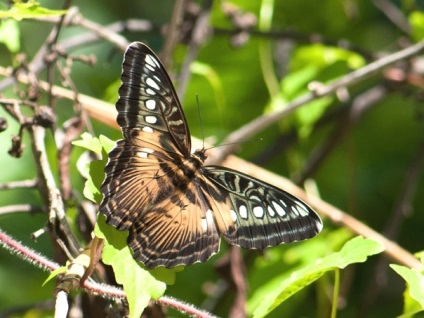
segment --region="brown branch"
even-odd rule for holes
[[[40,254],[25,246],[15,240],[0,229],[0,245],[12,253],[16,254],[24,260],[45,270],[51,272],[59,268],[60,265],[49,260]],[[108,299],[122,299],[126,297],[124,291],[113,286],[102,284],[87,280],[82,283],[81,288],[90,293],[95,294]],[[174,298],[163,296],[157,302],[180,311],[196,317],[214,317],[213,315]]]
[[[63,232],[68,244],[65,245],[70,249],[71,255],[77,255],[79,252],[79,243],[68,223],[65,212],[63,200],[59,190],[56,185],[49,162],[48,161],[46,152],[44,139],[45,137],[45,128],[35,125],[29,129],[31,139],[31,143],[38,173],[39,187],[40,193],[49,210],[49,223],[51,227],[52,233],[57,235],[56,230],[57,225]]]
[[[273,113],[269,113],[255,119],[229,135],[221,144],[232,144],[225,147],[220,147],[221,151],[218,156],[208,162],[219,163],[228,155],[236,149],[238,141],[251,139],[253,136],[292,113],[300,107],[316,99],[329,95],[334,94],[340,89],[351,86],[363,80],[380,71],[386,67],[401,60],[406,59],[421,53],[424,49],[424,41],[421,42],[382,58],[348,74],[341,78],[327,85],[320,85],[314,90],[288,103],[284,109]]]

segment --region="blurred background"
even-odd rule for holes
[[[328,83],[387,54],[393,53],[421,39],[424,34],[424,5],[421,1],[356,0],[298,1],[265,0],[261,1],[212,1],[208,27],[192,62],[186,88],[181,98],[192,135],[201,138],[203,131],[208,142],[218,145],[232,132],[261,115],[282,109],[291,101],[306,93],[311,82]],[[390,238],[412,253],[422,250],[424,239],[424,184],[421,177],[424,159],[423,108],[423,56],[417,56],[409,61],[402,61],[332,96],[318,99],[256,135],[262,140],[239,145],[237,155],[303,185],[305,180],[313,180],[322,198]],[[339,317],[391,317],[402,314],[404,282],[387,264],[378,267],[379,255],[342,271]],[[288,269],[337,249],[353,234],[325,220],[324,232],[313,240],[274,248],[255,258],[243,250],[247,265],[249,315],[265,291]],[[21,308],[16,317],[48,317],[53,303],[54,281],[40,287],[48,274],[0,248],[0,317],[9,317],[9,310]],[[156,52],[161,52],[175,3],[168,0],[142,1],[76,1],[71,3],[83,17],[103,26],[130,19],[145,20],[153,26],[145,32],[125,31],[121,34],[130,41],[144,41]],[[79,92],[114,104],[117,99],[123,52],[107,41],[100,39],[69,48],[67,54],[95,56],[95,65],[74,61],[70,76]],[[214,266],[222,252],[206,263],[189,267],[177,275],[177,282],[168,288],[166,294],[212,310],[219,316],[226,316],[234,296],[228,288],[223,288]],[[0,107],[0,117],[7,118],[8,128],[0,134],[0,183],[36,178],[36,172],[29,138],[24,138],[25,149],[20,159],[8,155],[12,135],[18,133],[19,125]],[[54,259],[52,243],[46,234],[33,241],[30,234],[46,226],[46,213],[0,213],[0,227],[16,239],[49,258]],[[318,305],[331,296],[332,276],[328,275],[288,300],[272,313],[271,317],[327,317],[328,313]],[[16,52],[0,42],[0,66],[7,67],[16,64],[16,54],[23,53],[30,62],[55,24],[32,19],[16,21],[19,45]],[[0,207],[22,204],[42,206],[37,190],[14,189],[0,191]],[[182,66],[186,60],[188,31],[174,51],[168,69],[178,89]],[[75,147],[71,155],[71,182],[76,198],[81,200],[84,180],[76,169],[76,163],[83,150]],[[66,26],[60,31],[58,43],[79,37],[90,32],[80,26]],[[58,126],[62,124],[74,113],[72,100],[57,101]],[[93,119],[92,124],[96,136],[103,134],[114,140],[120,138],[120,131]],[[52,170],[57,172],[58,164],[53,136],[46,137]],[[186,9],[195,17],[210,2],[188,1]],[[20,85],[13,85],[0,92],[4,97],[15,98]],[[41,0],[41,7],[60,10],[62,2]],[[77,210],[70,204],[69,217],[72,222]],[[181,315],[170,310],[167,315],[172,317]],[[7,10],[9,3],[2,3],[0,9]],[[199,107],[204,125],[199,124]],[[44,70],[39,76],[45,80],[47,74]]]

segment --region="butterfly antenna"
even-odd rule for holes
[[[219,147],[231,145],[238,144],[253,142],[261,141],[264,139],[259,137],[260,138],[246,140],[242,140],[234,142],[222,144],[216,145],[206,149],[207,150]]]
[[[198,113],[201,130],[202,140],[202,149],[204,149],[204,144],[205,140],[204,129],[202,117],[200,105],[199,100],[198,94],[196,92],[196,100],[198,108]]]

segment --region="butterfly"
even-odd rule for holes
[[[123,137],[109,154],[108,162],[105,168],[106,175],[101,188],[103,199],[100,205],[100,211],[106,218],[106,222],[119,230],[129,230],[127,242],[136,260],[140,261],[149,269],[161,266],[168,268],[205,261],[218,252],[221,235],[228,243],[251,249],[263,249],[267,247],[312,238],[322,230],[322,223],[318,215],[304,202],[292,195],[274,186],[232,169],[220,166],[203,166],[207,156],[205,148],[191,152],[191,137],[182,108],[170,78],[161,62],[151,49],[141,42],[131,43],[125,53],[121,78],[122,82],[116,107],[118,112],[117,121],[122,130]]]

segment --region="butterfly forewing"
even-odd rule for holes
[[[315,212],[297,198],[280,189],[231,169],[217,166],[202,166],[206,157],[204,149],[191,154],[191,141],[189,131],[181,106],[169,77],[160,61],[148,47],[141,43],[135,42],[130,45],[125,54],[117,107],[118,113],[117,121],[122,128],[124,139],[119,141],[111,152],[105,170],[106,176],[101,189],[104,197],[100,205],[100,211],[106,218],[107,223],[121,230],[129,230],[128,243],[136,259],[143,262],[149,269],[159,266],[172,267],[204,261],[219,250],[220,234],[230,243],[244,247],[260,249],[270,246],[311,238],[321,230],[322,224]]]
[[[170,79],[163,66],[159,60],[151,50],[141,43],[135,43],[129,46],[125,54],[121,78],[122,84],[119,90],[119,99],[116,106],[118,111],[118,124],[122,127],[125,138],[135,128],[139,128],[145,133],[161,134],[161,146],[164,151],[174,151],[175,146],[183,156],[189,156],[191,149],[191,141],[188,127],[180,104]]]

